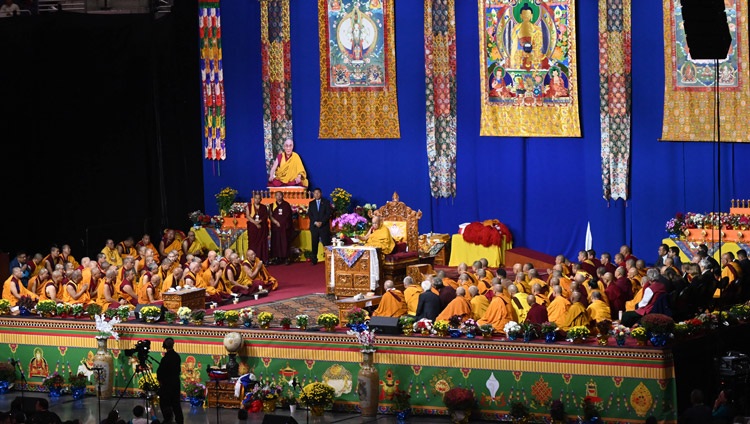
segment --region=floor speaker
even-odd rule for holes
[[[289,416],[278,415],[270,414],[265,414],[262,424],[299,424],[293,417]]]
[[[691,59],[726,59],[732,40],[728,25],[727,16],[725,10],[724,0],[680,0],[681,6],[681,11],[687,43]]]
[[[369,327],[372,329],[377,331],[377,333],[387,335],[397,335],[401,333],[398,322],[398,318],[388,317],[372,317],[369,322]]]

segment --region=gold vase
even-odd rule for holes
[[[263,412],[268,413],[272,413],[275,411],[276,407],[276,402],[275,398],[270,400],[264,400],[263,403]]]
[[[320,405],[312,405],[314,406],[310,406],[310,414],[314,417],[319,417],[323,416],[324,412],[324,406]]]
[[[97,350],[94,356],[93,361],[94,368],[101,368],[102,371],[97,372],[95,371],[94,377],[98,377],[101,384],[101,390],[100,399],[111,399],[113,392],[113,358],[107,347],[107,343],[108,337],[96,337],[97,343]]]
[[[379,389],[379,373],[373,364],[374,358],[374,352],[363,352],[363,361],[358,376],[357,392],[359,396],[359,404],[362,416],[367,417],[375,417],[378,411]]]
[[[412,333],[413,335],[413,328],[412,328],[408,326],[402,329],[402,331],[405,336],[410,336]]]

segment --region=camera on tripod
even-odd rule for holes
[[[131,349],[125,349],[124,351],[126,356],[131,357],[135,354],[141,366],[146,366],[149,357],[151,342],[148,340],[141,340],[135,343],[135,347]]]

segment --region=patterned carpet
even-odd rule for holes
[[[314,325],[315,321],[320,314],[327,313],[333,313],[338,315],[338,309],[333,300],[329,300],[328,296],[324,294],[312,294],[274,302],[257,305],[248,305],[255,308],[255,314],[262,312],[270,312],[274,314],[274,319],[271,326],[279,326],[279,320],[284,317],[292,318],[294,326],[294,316],[301,314],[307,314],[310,318],[310,325]]]

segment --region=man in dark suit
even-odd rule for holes
[[[419,295],[416,313],[416,319],[419,320],[425,318],[434,321],[442,310],[441,302],[439,296],[432,291],[433,284],[428,281],[424,281],[422,284],[423,293]]]
[[[162,347],[166,350],[157,370],[157,377],[159,384],[159,391],[160,403],[163,414],[163,421],[165,424],[174,422],[178,424],[183,424],[184,420],[180,400],[180,389],[181,359],[179,354],[174,351],[174,339],[169,337],[164,340]],[[174,415],[174,421],[171,420]]]
[[[326,200],[322,198],[322,193],[320,188],[315,188],[313,192],[314,199],[309,203],[308,212],[310,222],[310,226],[312,249],[312,265],[317,264],[318,252],[318,246],[319,240],[324,246],[331,245],[331,240],[330,228],[331,208],[330,203]]]

